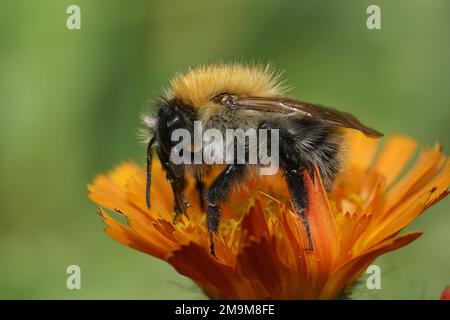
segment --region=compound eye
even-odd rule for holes
[[[170,111],[168,107],[167,106],[163,106],[159,109],[159,113],[163,115],[167,115],[170,114]]]
[[[182,122],[179,116],[177,115],[174,116],[174,117],[167,121],[167,127],[170,128],[174,128],[180,126],[180,125]]]

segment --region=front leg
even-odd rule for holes
[[[185,171],[183,165],[177,165],[176,167],[170,162],[169,157],[160,147],[157,151],[160,161],[163,167],[166,172],[167,179],[171,185],[174,197],[174,207],[175,215],[173,221],[175,223],[179,215],[183,213],[186,214],[186,209],[190,206],[188,202],[183,193],[185,186]]]
[[[210,186],[207,192],[206,200],[207,204],[206,219],[207,227],[210,239],[210,251],[211,255],[215,256],[215,250],[213,238],[213,234],[218,232],[221,213],[220,208],[220,204],[224,202],[227,198],[233,185],[244,177],[245,173],[245,165],[230,164],[226,167]]]
[[[158,112],[157,130],[158,144],[157,153],[161,163],[166,172],[167,178],[171,185],[174,196],[174,210],[175,212],[174,223],[181,212],[182,213],[186,214],[186,210],[189,205],[183,193],[185,186],[185,168],[184,164],[174,164],[170,158],[173,146],[172,135],[173,131],[179,129],[190,129],[190,123],[189,118],[185,113],[183,108],[177,103],[171,105],[166,101],[162,101],[161,106]]]
[[[183,192],[185,188],[186,183],[185,182],[185,178],[184,174],[178,177],[173,177],[173,173],[168,174],[167,178],[171,185],[174,197],[174,209],[175,215],[173,219],[173,223],[176,223],[177,219],[181,213],[187,215],[187,209],[190,205],[185,196]]]

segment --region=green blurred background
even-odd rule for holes
[[[449,151],[450,89],[450,1],[421,1],[264,1],[260,0],[198,1],[174,0],[170,1],[28,0],[0,0],[0,43],[1,169],[0,298],[63,299],[96,298],[205,298],[190,280],[179,275],[167,264],[118,244],[103,233],[101,219],[95,212],[96,206],[86,198],[86,185],[97,173],[106,171],[128,158],[143,164],[145,149],[137,143],[136,133],[139,126],[139,114],[149,108],[149,100],[155,97],[175,72],[200,63],[237,60],[270,61],[286,72],[294,96],[332,106],[354,113],[365,122],[388,134],[402,132],[417,138],[423,146],[439,142]],[[382,257],[376,263],[383,267],[382,290],[369,291],[363,284],[354,293],[355,298],[397,298],[436,299],[450,280],[450,201],[443,201],[429,210],[407,229],[426,232],[420,239],[407,247]],[[82,290],[66,290],[66,267],[72,264],[80,265],[82,272]],[[382,30],[369,31],[366,26],[368,4],[379,4],[382,11]],[[81,30],[68,30],[66,9],[72,3],[81,7]]]

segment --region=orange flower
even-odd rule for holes
[[[89,187],[89,197],[95,202],[127,218],[128,223],[123,225],[102,209],[97,210],[103,217],[107,234],[123,244],[168,262],[180,273],[192,279],[212,298],[243,299],[331,299],[340,297],[376,257],[404,246],[418,238],[422,233],[414,232],[398,235],[399,231],[412,221],[427,208],[447,195],[450,178],[450,162],[438,146],[423,151],[407,174],[398,179],[416,148],[416,142],[402,135],[389,138],[376,160],[377,141],[366,138],[357,131],[346,134],[349,160],[336,179],[333,192],[327,195],[317,172],[314,179],[305,177],[309,195],[309,219],[315,251],[306,251],[307,241],[304,226],[290,206],[287,188],[281,175],[265,177],[257,181],[249,181],[245,188],[234,191],[227,203],[223,205],[223,217],[218,235],[215,239],[217,259],[210,255],[204,214],[201,210],[192,179],[188,181],[186,195],[192,205],[188,217],[183,216],[173,225],[173,195],[158,160],[153,167],[152,208],[148,211],[145,200],[145,173],[143,168],[131,162],[126,162],[108,174],[98,176]]]
[[[443,292],[440,298],[440,300],[450,300],[450,286],[448,286]]]

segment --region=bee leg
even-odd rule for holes
[[[308,195],[303,178],[303,170],[308,168],[305,161],[301,156],[301,152],[294,149],[296,139],[295,134],[292,133],[292,130],[285,130],[280,124],[272,123],[269,121],[263,121],[258,128],[269,130],[279,128],[279,148],[280,166],[285,174],[285,178],[288,186],[291,202],[294,209],[299,215],[305,228],[308,239],[308,250],[313,250],[313,245],[309,223],[306,213],[308,209]]]
[[[195,187],[199,195],[199,201],[201,210],[203,211],[205,206],[204,195],[205,187],[203,182],[201,178],[197,175],[195,177],[196,182]]]
[[[175,167],[169,161],[169,157],[161,148],[157,149],[157,153],[163,168],[166,172],[167,179],[171,185],[174,197],[174,209],[175,215],[173,221],[174,224],[181,213],[186,214],[186,209],[190,206],[188,202],[183,193],[185,186],[185,171],[183,166],[179,165]]]
[[[180,177],[176,177],[175,179],[167,179],[170,181],[172,189],[174,196],[174,209],[175,215],[172,222],[175,224],[180,214],[186,214],[187,208],[191,206],[190,205],[187,200],[183,193],[183,192],[185,185],[185,181],[184,176]]]
[[[180,214],[185,213],[187,207],[186,205],[187,201],[182,193],[182,187],[180,187],[180,179],[176,177],[174,177],[172,173],[169,171],[167,171],[166,177],[169,182],[171,186],[174,197],[174,209],[175,214],[172,222],[175,224]],[[184,177],[183,180],[184,182]]]
[[[244,176],[245,172],[245,165],[229,164],[215,180],[208,189],[206,197],[207,203],[206,219],[207,227],[210,239],[210,251],[211,255],[215,256],[215,248],[213,239],[213,235],[218,232],[221,213],[220,208],[220,204],[226,200],[230,192],[232,186]]]
[[[145,193],[146,199],[146,204],[148,209],[152,208],[151,207],[150,191],[151,187],[151,181],[152,161],[152,156],[153,146],[155,141],[155,137],[153,136],[150,140],[147,147],[146,164],[146,195]]]
[[[292,204],[295,210],[300,216],[301,220],[304,225],[308,240],[308,250],[313,250],[313,246],[310,228],[307,215],[306,214],[306,210],[308,210],[308,194],[305,185],[303,175],[300,170],[291,170],[287,171],[285,175],[288,186],[289,191]]]
[[[215,257],[215,246],[213,236],[213,234],[217,234],[218,230],[219,222],[220,222],[221,210],[219,206],[209,206],[207,207],[206,216],[206,220],[209,238],[210,254]]]

